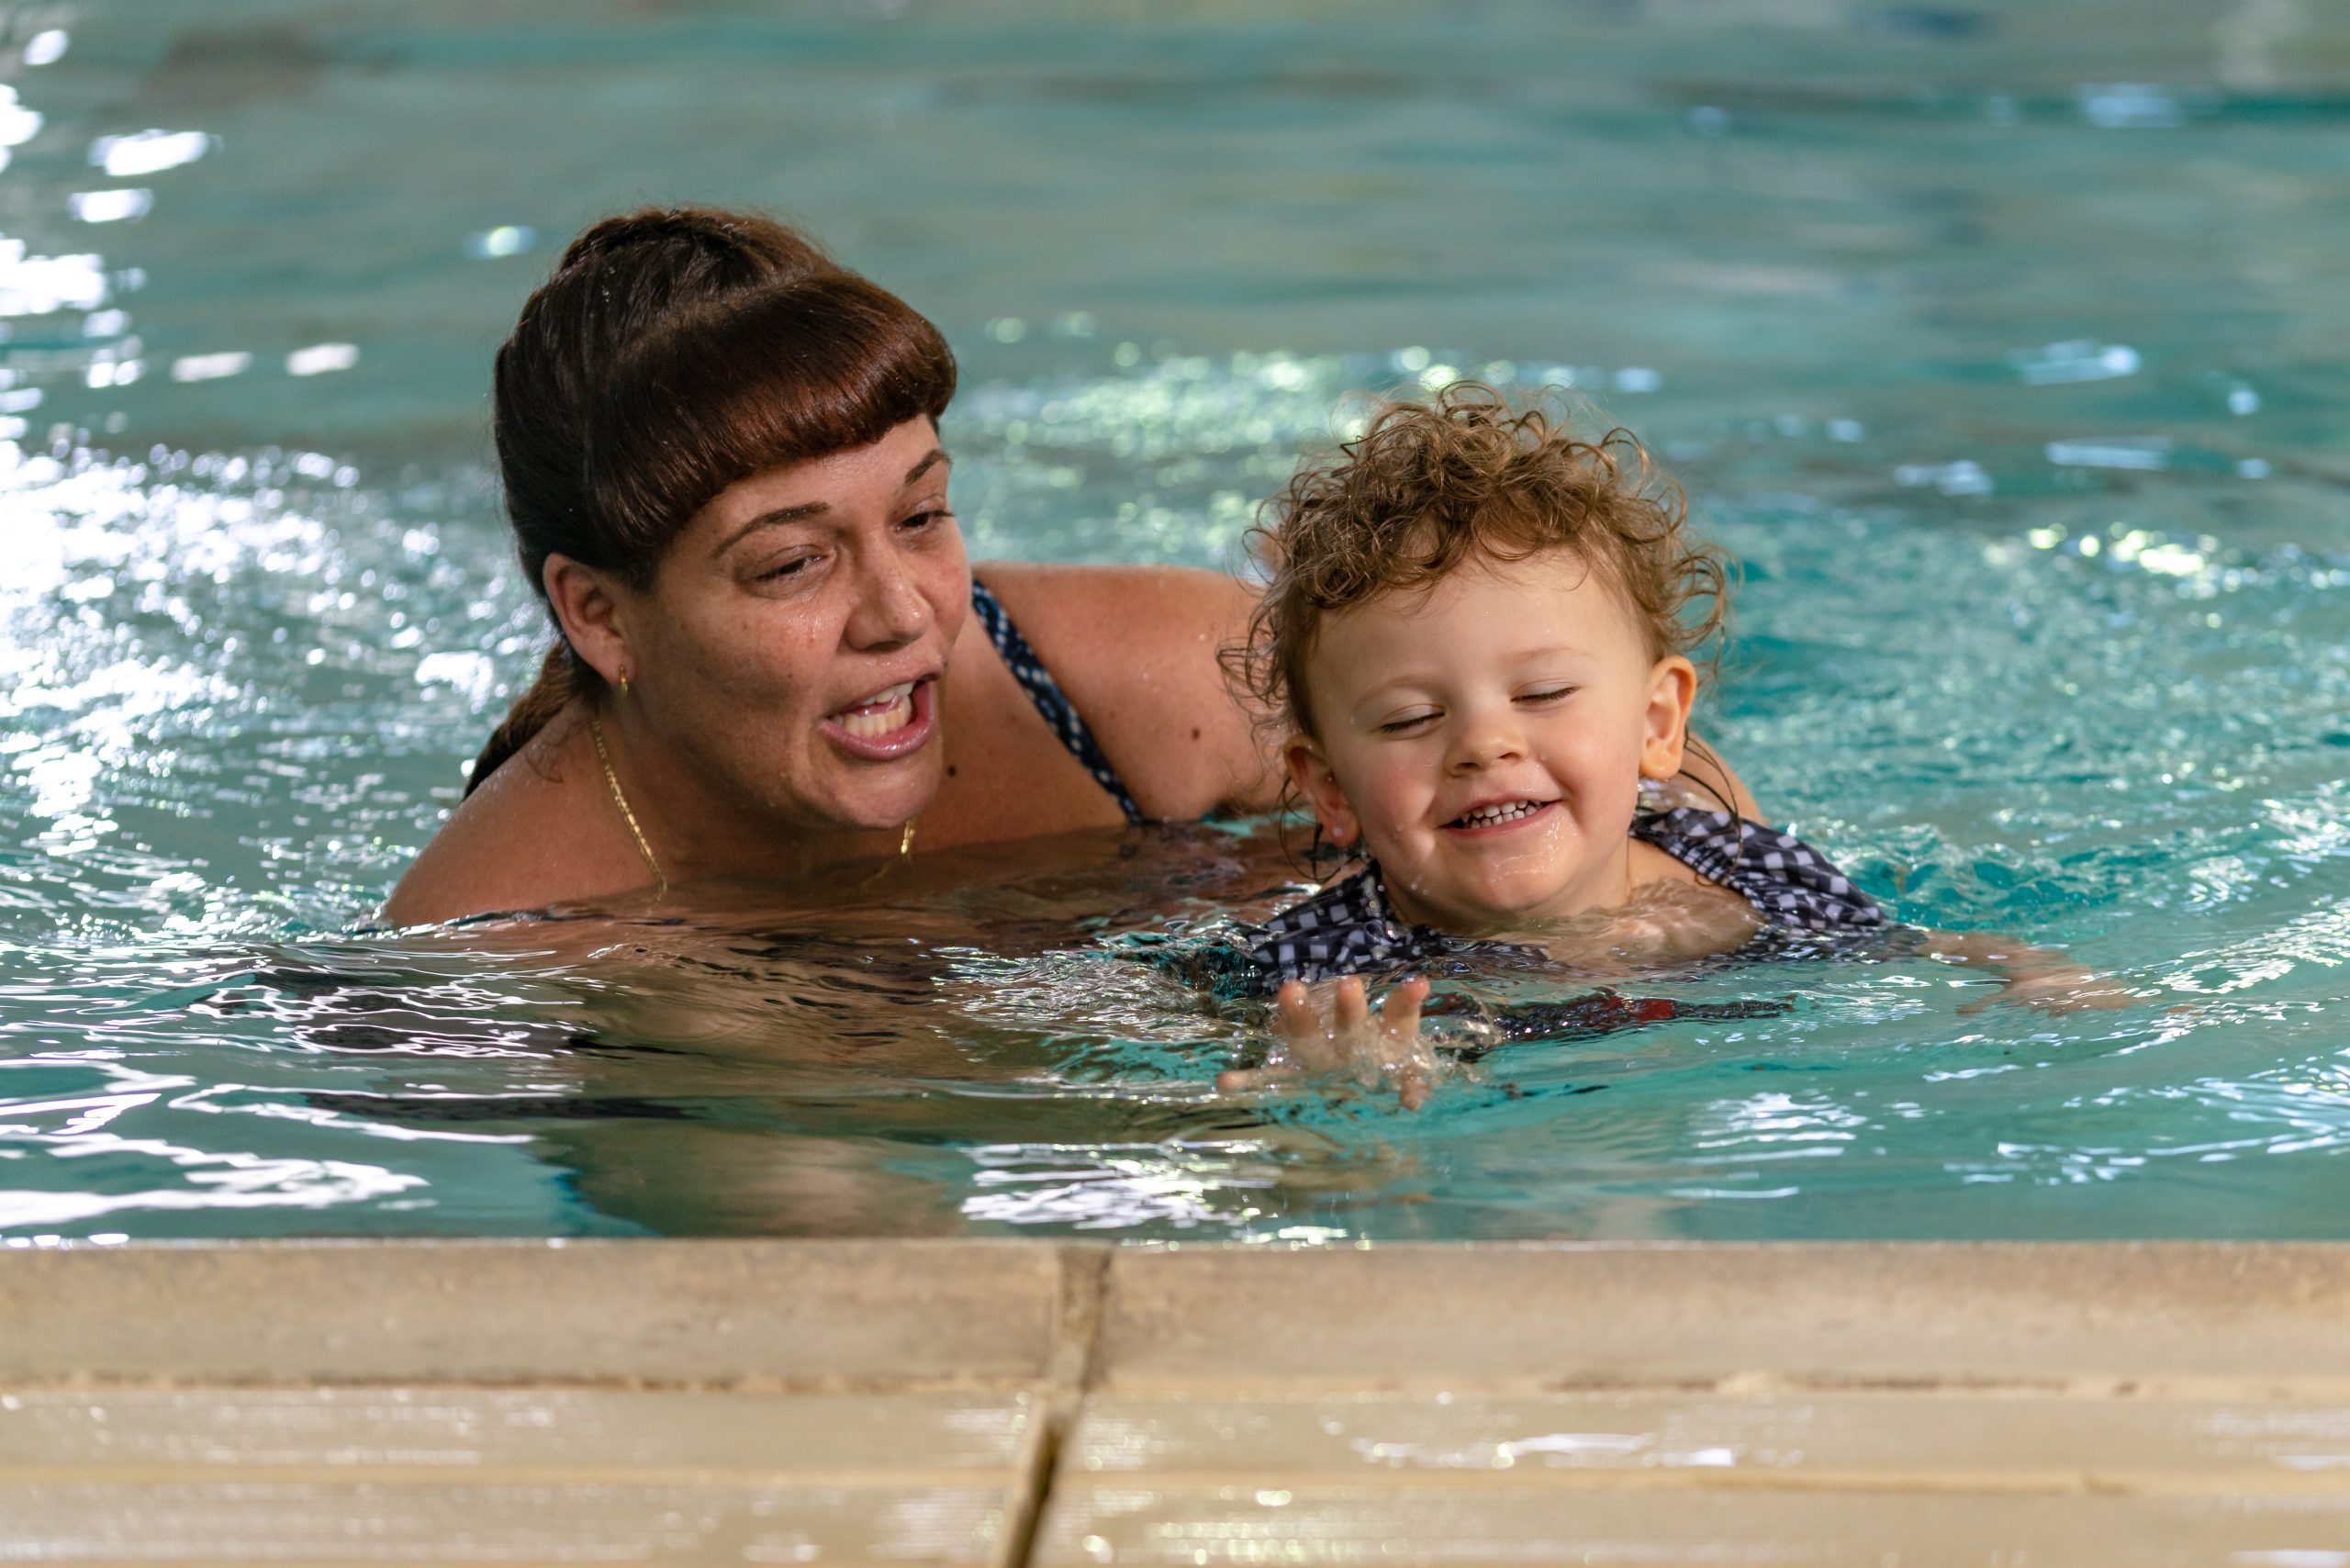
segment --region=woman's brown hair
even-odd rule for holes
[[[646,587],[684,524],[731,484],[766,469],[867,445],[911,419],[940,416],[956,390],[956,361],[937,328],[893,295],[834,262],[806,236],[764,217],[709,208],[652,208],[599,221],[572,242],[548,280],[531,297],[495,361],[494,431],[506,501],[524,575],[543,599],[544,562],[556,553]],[[560,628],[534,684],[516,703],[473,765],[468,793],[599,678],[562,640]]]

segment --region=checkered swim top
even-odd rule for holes
[[[1698,807],[1639,812],[1630,826],[1631,836],[1654,845],[1707,879],[1744,896],[1766,924],[1752,944],[1775,948],[1787,932],[1837,935],[1882,932],[1888,924],[1881,910],[1818,852],[1792,834]],[[1543,950],[1519,944],[1462,939],[1405,923],[1395,915],[1376,864],[1273,917],[1261,926],[1241,928],[1236,936],[1246,960],[1245,987],[1251,995],[1269,995],[1288,980],[1319,980],[1348,974],[1382,972],[1469,954],[1542,959]]]

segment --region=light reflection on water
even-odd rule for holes
[[[2338,430],[2350,386],[2305,347],[2349,326],[2329,261],[2350,244],[2328,162],[2350,89],[2317,73],[2337,23],[2138,6],[2132,73],[2030,10],[1819,6],[1722,30],[1719,6],[1513,8],[1485,39],[1375,5],[1280,41],[1246,18],[1176,15],[1146,69],[1060,19],[849,15],[747,28],[719,6],[420,23],[386,6],[358,32],[263,0],[237,0],[197,33],[136,37],[103,15],[0,38],[0,1233],[61,1235],[1034,1232],[1240,1238],[2344,1235],[2334,1178],[2350,1111],[2340,1019],[2350,958],[2350,566]],[[1563,1029],[1483,1054],[1414,1118],[1362,1096],[1220,1103],[1208,1081],[1250,1043],[1249,1022],[1134,956],[1271,904],[1301,872],[1269,838],[1188,829],[937,858],[817,919],[721,889],[690,925],[646,913],[390,935],[359,928],[438,816],[542,635],[477,465],[485,353],[560,234],[653,188],[668,156],[696,193],[788,207],[943,320],[968,368],[948,432],[975,554],[1214,563],[1351,391],[1478,376],[1575,388],[1640,431],[1689,481],[1707,530],[1748,564],[1727,690],[1708,724],[1764,800],[1913,921],[2064,942],[2144,994],[2132,1011],[2057,1017],[1981,1002],[1981,979],[1919,962],[1765,968],[1639,981],[1631,994],[1763,1008],[1611,1034]],[[652,95],[679,143],[666,152],[586,81]],[[1492,1006],[1572,1010],[1585,985],[1471,985]],[[1038,230],[1039,187],[1113,219]],[[877,210],[873,160],[892,148],[902,196]],[[1182,176],[1159,153],[1176,126],[1198,154]],[[444,189],[458,146],[478,189]]]

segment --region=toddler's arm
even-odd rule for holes
[[[2012,1001],[2056,1012],[2129,1007],[2137,998],[2115,981],[2052,951],[1989,933],[1933,931],[1926,935],[1925,950],[1930,956],[1998,974],[2005,983],[1998,995],[1964,1004],[1961,1012],[1975,1012],[1995,1000]]]

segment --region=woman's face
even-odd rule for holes
[[[927,418],[899,425],[872,445],[755,475],[733,485],[699,511],[665,554],[652,588],[623,609],[633,695],[703,788],[723,794],[750,814],[800,826],[887,828],[912,819],[934,796],[943,775],[936,693],[968,608],[970,579],[962,541],[947,500],[948,461]]]

